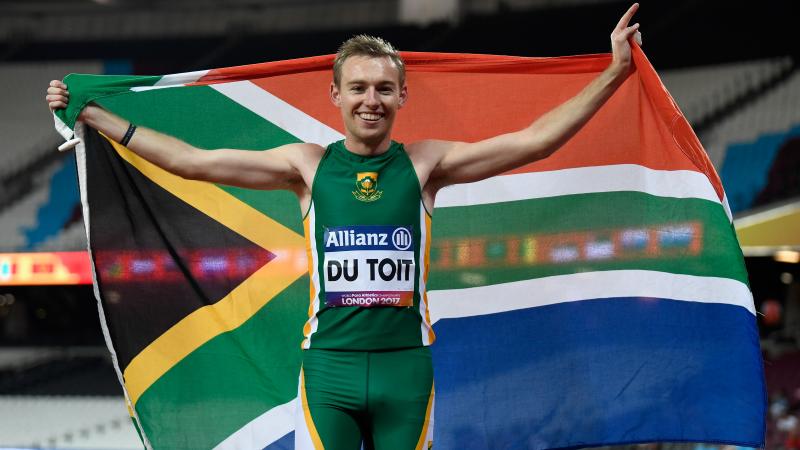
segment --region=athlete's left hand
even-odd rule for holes
[[[634,39],[639,46],[642,42],[639,22],[629,26],[631,19],[639,7],[639,3],[634,3],[621,18],[611,34],[612,57],[612,65],[620,70],[620,72],[626,74],[630,70],[631,62],[631,47],[630,38]]]

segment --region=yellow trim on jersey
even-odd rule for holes
[[[434,400],[434,385],[432,384],[428,402],[425,415],[425,419],[420,437],[419,438],[415,450],[428,450],[425,446],[427,439],[431,419],[433,402]]]
[[[431,228],[432,222],[431,217],[425,210],[424,219],[425,223],[426,243],[424,251],[424,272],[423,277],[425,288],[423,289],[421,301],[424,301],[425,307],[424,316],[422,319],[426,325],[428,330],[428,341],[427,345],[431,345],[435,340],[435,335],[433,331],[430,318],[427,291],[428,278],[430,269]]]

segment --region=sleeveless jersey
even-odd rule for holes
[[[422,202],[420,185],[412,164],[402,144],[393,141],[386,152],[373,156],[361,156],[347,150],[342,140],[328,146],[317,168],[312,187],[311,205],[303,221],[307,248],[310,278],[310,296],[309,319],[304,328],[303,348],[315,348],[345,350],[381,350],[431,345],[434,339],[427,307],[426,285],[428,273],[431,219]]]

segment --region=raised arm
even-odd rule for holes
[[[415,153],[423,164],[427,163],[431,167],[428,182],[436,189],[450,184],[476,181],[493,176],[549,156],[578,132],[611,96],[629,74],[631,67],[631,50],[629,39],[633,38],[640,42],[639,23],[627,26],[639,5],[634,3],[622,17],[611,35],[613,57],[610,65],[577,95],[540,117],[525,129],[472,143],[437,141],[422,141]]]
[[[228,149],[204,150],[195,147],[181,140],[144,127],[137,127],[127,146],[130,150],[156,165],[183,178],[206,181],[253,189],[288,189],[300,194],[310,181],[323,150],[317,144],[289,144],[266,152]],[[81,113],[79,120],[100,131],[115,141],[120,142],[128,130],[129,122],[122,118],[95,105],[89,105]],[[48,89],[47,101],[52,110],[66,107],[69,100],[67,88],[61,81],[53,80]]]

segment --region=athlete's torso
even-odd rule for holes
[[[304,222],[311,279],[311,302],[303,347],[348,350],[377,350],[430,345],[434,339],[429,320],[425,290],[430,236],[430,218],[421,200],[419,181],[409,158],[401,144],[393,142],[387,151],[379,155],[366,157],[349,152],[341,141],[329,145],[319,163],[313,182],[310,207]]]

